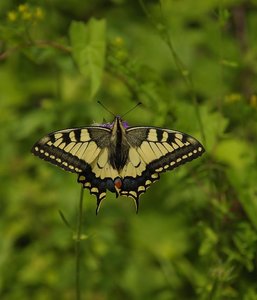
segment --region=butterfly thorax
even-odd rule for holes
[[[116,169],[119,171],[123,168],[127,161],[128,157],[129,145],[126,136],[126,131],[121,119],[118,115],[114,121],[112,129],[111,137],[110,142],[110,156],[109,154],[110,163],[114,169]]]

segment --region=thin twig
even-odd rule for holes
[[[71,52],[71,48],[67,46],[51,41],[39,40],[37,41],[35,41],[34,44],[35,46],[44,47],[50,47],[60,50],[64,52],[69,53]]]
[[[28,43],[22,43],[12,48],[7,49],[5,52],[0,53],[0,61],[3,60],[7,59],[11,54],[20,50],[32,47],[46,48],[47,47],[53,48],[59,50],[60,50],[63,52],[69,53],[71,52],[71,48],[67,46],[62,45],[55,42],[42,40],[37,40],[39,41],[35,41]]]
[[[81,299],[80,286],[80,254],[81,232],[82,226],[83,206],[83,193],[84,191],[83,186],[82,184],[80,195],[78,210],[77,225],[76,235],[75,238],[75,245],[76,265],[76,300],[80,300]]]
[[[3,60],[7,59],[11,54],[25,47],[23,46],[25,45],[20,45],[16,46],[7,50],[4,52],[0,53],[0,61]]]

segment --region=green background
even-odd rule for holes
[[[75,299],[75,259],[73,231],[65,225],[58,212],[62,212],[72,228],[76,227],[80,187],[76,182],[76,175],[65,172],[31,155],[30,148],[39,138],[52,131],[64,128],[84,126],[97,122],[112,121],[112,117],[96,101],[101,100],[113,113],[122,115],[139,101],[143,104],[125,117],[130,125],[149,125],[175,129],[191,134],[202,142],[207,150],[203,157],[165,174],[141,197],[139,214],[135,214],[133,200],[123,197],[117,198],[109,192],[101,207],[99,215],[95,216],[96,199],[86,190],[84,194],[83,237],[81,244],[81,285],[82,299],[104,300],[109,299],[234,299],[257,300],[257,164],[256,160],[257,138],[257,97],[256,93],[257,55],[256,31],[257,25],[257,1],[223,0],[140,1],[118,0],[80,1],[76,0],[28,1],[23,3],[19,1],[1,0],[0,5],[0,269],[0,298],[8,300],[25,299]]]

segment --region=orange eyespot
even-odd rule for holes
[[[114,181],[114,184],[116,188],[120,189],[122,185],[122,182],[120,178],[116,178]]]

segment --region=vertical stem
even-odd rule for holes
[[[75,245],[76,265],[76,300],[80,300],[81,299],[80,286],[80,252],[81,232],[82,225],[83,207],[83,193],[84,191],[83,186],[82,184],[81,189],[79,203],[78,209],[77,226],[75,240]]]

